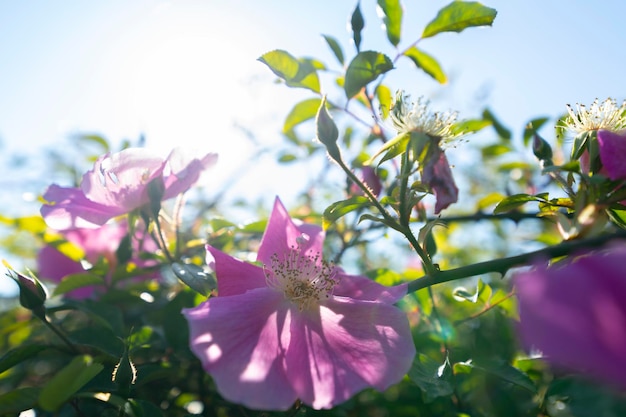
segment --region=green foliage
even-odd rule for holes
[[[469,27],[484,26],[491,26],[497,14],[496,10],[485,6],[477,2],[454,1],[440,10],[435,18],[427,25],[422,34],[422,38],[426,38],[434,36],[442,32],[460,32]]]
[[[383,22],[385,27],[388,40],[393,46],[397,46],[400,43],[403,12],[401,4],[399,0],[378,0],[378,5],[383,15]]]
[[[376,79],[381,75],[389,71],[393,68],[393,64],[387,56],[381,53],[374,51],[364,51],[356,55],[350,62],[346,71],[344,87],[345,94],[348,99],[352,98],[359,93],[361,89]]]
[[[445,84],[447,81],[447,77],[436,59],[422,50],[421,50],[416,47],[412,47],[404,52],[404,55],[411,59],[417,67],[421,69],[441,84]]]

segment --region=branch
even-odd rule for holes
[[[579,250],[587,248],[595,248],[615,239],[626,239],[626,231],[621,230],[611,234],[585,239],[566,241],[560,244],[535,251],[505,258],[482,262],[458,268],[423,276],[408,283],[408,293],[414,292],[434,285],[492,272],[496,272],[504,275],[510,268],[529,264],[537,260],[554,258],[567,255]]]

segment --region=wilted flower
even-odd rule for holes
[[[219,392],[227,399],[254,409],[287,410],[297,399],[317,409],[334,407],[368,386],[382,390],[400,381],[410,367],[415,351],[406,315],[393,304],[406,295],[407,285],[386,288],[365,277],[349,275],[320,257],[325,235],[319,226],[300,223],[291,219],[281,202],[277,198],[259,249],[258,260],[263,266],[242,262],[208,245],[207,263],[215,270],[218,283],[218,295],[191,309],[182,310],[189,323],[191,348],[216,383]]]
[[[603,129],[614,131],[622,130],[626,128],[626,100],[618,108],[616,100],[608,98],[600,104],[597,98],[587,110],[586,105],[576,104],[576,110],[568,104],[567,109],[569,117],[565,119],[562,125],[564,128],[576,135],[587,132],[596,131]]]
[[[559,263],[547,268],[542,267],[517,275],[514,280],[519,302],[521,336],[527,347],[537,349],[543,353],[546,359],[556,367],[579,372],[626,388],[626,319],[626,280],[624,280],[623,265],[626,254],[626,246],[592,253]]]
[[[458,189],[453,178],[449,163],[443,151],[437,147],[433,147],[429,150],[433,153],[427,158],[422,170],[422,182],[428,185],[431,189],[436,197],[435,210],[435,215],[450,205],[458,201]]]
[[[607,130],[599,130],[597,136],[599,155],[602,167],[601,173],[605,174],[612,180],[622,180],[626,179],[626,132],[617,133]]]
[[[85,272],[89,268],[103,258],[108,262],[110,274],[118,264],[117,251],[123,239],[128,233],[128,227],[124,224],[107,224],[95,229],[72,229],[61,232],[64,238],[82,252],[83,262],[71,258],[54,247],[49,245],[44,246],[39,252],[37,258],[39,277],[54,282],[59,282],[68,275]],[[151,252],[157,249],[155,242],[150,239],[135,239],[131,239],[131,248],[136,255],[139,250]],[[85,286],[69,292],[65,295],[78,299],[90,297],[94,291],[95,286]],[[140,268],[150,267],[156,263],[152,260],[144,260],[135,255],[130,261]],[[152,274],[144,274],[142,278],[149,278]]]
[[[458,114],[455,112],[431,112],[428,107],[430,103],[422,97],[409,109],[408,96],[404,96],[399,90],[390,112],[390,118],[393,126],[399,133],[408,132],[418,132],[427,134],[433,137],[439,138],[441,143],[447,143],[462,135],[462,132],[453,130]]]
[[[148,192],[149,184],[156,182],[161,185],[164,201],[189,189],[199,178],[201,172],[214,164],[218,155],[211,153],[199,158],[185,156],[180,149],[174,149],[165,160],[143,148],[128,148],[117,153],[104,155],[97,160],[92,170],[84,174],[80,188],[64,187],[53,184],[48,188],[43,197],[49,203],[42,206],[41,213],[48,225],[53,229],[62,230],[73,228],[94,228],[102,225],[114,217],[128,213],[149,203],[150,199]]]

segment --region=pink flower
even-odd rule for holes
[[[368,387],[384,390],[401,379],[410,367],[415,351],[406,315],[393,304],[406,295],[407,285],[386,288],[365,277],[349,275],[320,258],[325,235],[319,226],[298,223],[290,218],[282,203],[277,198],[259,249],[258,260],[262,267],[235,259],[208,245],[207,262],[214,268],[218,282],[218,295],[193,308],[182,310],[189,323],[191,349],[201,361],[205,370],[212,375],[219,391],[227,400],[255,409],[286,410],[298,399],[317,409],[333,407]]]
[[[622,180],[626,179],[626,131],[618,133],[607,130],[599,130],[597,136],[600,158],[603,168],[601,172],[606,175],[612,180]]]
[[[448,161],[443,150],[438,147],[434,146],[432,153],[427,159],[424,165],[422,173],[422,182],[428,185],[431,189],[436,197],[435,214],[439,214],[444,209],[450,205],[458,201],[458,189],[455,184],[451,169]]]
[[[148,185],[152,181],[160,181],[164,191],[163,199],[166,200],[186,191],[197,181],[202,171],[213,165],[217,159],[217,155],[212,153],[206,155],[200,159],[183,155],[179,149],[174,149],[165,160],[141,148],[128,148],[117,153],[104,155],[97,160],[92,170],[84,174],[80,188],[63,187],[53,184],[48,188],[43,197],[50,204],[44,204],[40,212],[48,225],[53,229],[62,230],[73,228],[94,228],[102,225],[114,217],[128,213],[149,203]]]
[[[515,284],[519,300],[521,338],[528,347],[540,350],[549,362],[558,367],[579,372],[626,388],[626,282],[623,263],[626,256],[626,245],[608,250],[577,257],[547,268],[538,268],[515,277]]]
[[[91,264],[95,264],[102,258],[106,259],[112,272],[118,264],[116,252],[122,240],[128,232],[128,226],[117,224],[107,224],[96,229],[74,229],[63,231],[63,235],[67,241],[73,244],[84,252],[84,260]],[[59,282],[65,277],[71,274],[85,272],[88,266],[70,258],[55,248],[49,245],[43,247],[37,255],[38,277],[55,282]],[[133,238],[132,243],[134,255],[140,250],[145,251],[156,251],[156,244],[150,239],[144,239],[138,240]],[[67,296],[77,299],[87,298],[91,296],[96,288],[92,286],[87,286],[68,292]],[[135,257],[130,261],[140,268],[152,266],[156,262]],[[153,276],[149,274],[143,276],[144,279]]]

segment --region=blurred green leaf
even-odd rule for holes
[[[493,157],[505,154],[512,151],[512,147],[502,144],[494,144],[485,147],[481,149],[482,157],[487,158]]]
[[[499,136],[501,138],[505,140],[510,140],[512,136],[511,131],[504,126],[489,109],[485,109],[482,114],[483,118],[491,123]]]
[[[353,34],[353,39],[357,52],[361,51],[360,50],[361,38],[361,31],[363,30],[365,23],[360,8],[360,2],[358,2],[352,14],[351,19],[351,27]]]
[[[298,103],[292,108],[285,121],[283,127],[283,132],[287,132],[291,130],[297,125],[306,121],[314,119],[320,106],[321,100],[320,98],[312,98],[310,99],[304,100]]]
[[[36,345],[32,344],[17,347],[9,351],[3,355],[0,359],[0,374],[20,363],[35,356],[40,352],[47,348],[47,346],[41,345]]]
[[[17,415],[23,411],[24,411],[34,408],[37,402],[41,389],[37,387],[27,387],[23,388],[18,388],[6,393],[0,395],[0,414],[8,416],[13,415]]]
[[[88,355],[82,355],[75,358],[66,366],[54,375],[54,377],[47,382],[40,393],[38,402],[42,409],[51,412],[55,411],[73,395],[100,372],[104,368],[102,364],[94,362],[92,357]]]
[[[68,335],[71,341],[78,345],[90,346],[114,357],[119,356],[122,352],[124,347],[122,341],[115,335],[111,329],[98,323],[94,323],[89,326],[70,332]]]
[[[529,121],[524,129],[523,136],[523,140],[524,146],[528,146],[530,140],[533,136],[538,130],[550,119],[546,117],[539,117],[541,118],[536,118]]]
[[[511,196],[507,197],[500,201],[494,209],[494,214],[504,213],[518,208],[531,201],[546,201],[535,196],[526,194],[516,194]]]
[[[493,375],[509,383],[516,385],[533,393],[537,393],[537,388],[531,379],[524,373],[511,365],[500,359],[492,359],[480,358],[472,362],[472,366],[473,368]]]
[[[346,71],[344,87],[345,92],[348,99],[352,98],[361,91],[361,89],[381,75],[387,72],[393,68],[393,63],[387,56],[379,52],[373,51],[365,51],[357,54],[354,59],[350,62]]]
[[[468,27],[485,26],[490,26],[495,18],[497,13],[496,10],[482,5],[481,3],[475,2],[453,1],[453,2],[439,10],[437,16],[427,25],[422,34],[422,38],[428,38],[442,32],[460,32]]]
[[[200,266],[194,264],[174,262],[171,265],[172,270],[177,277],[192,289],[204,296],[208,296],[212,290],[216,288],[216,284],[215,279]]]
[[[443,397],[452,395],[454,391],[453,385],[443,373],[442,370],[445,365],[437,362],[424,354],[420,353],[416,357],[411,367],[408,372],[408,376],[413,382],[417,384],[424,394],[426,402],[430,402],[439,397]]]
[[[447,81],[447,77],[437,60],[432,56],[421,50],[416,47],[412,47],[404,52],[404,55],[411,59],[417,67],[421,69],[441,84],[445,84]]]
[[[392,102],[393,97],[390,89],[387,86],[380,84],[376,90],[376,95],[378,99],[380,107],[381,116],[383,120],[388,117]]]
[[[387,36],[388,39],[393,46],[397,46],[400,41],[403,12],[402,6],[399,0],[378,0],[378,4],[383,16],[383,23],[385,27]]]
[[[456,123],[452,128],[452,132],[460,134],[468,134],[477,132],[493,124],[490,120],[480,119],[469,119],[471,120],[466,120]]]
[[[316,70],[316,66],[314,62],[305,59],[299,60],[294,57],[286,51],[282,50],[273,50],[262,55],[258,60],[268,66],[272,72],[280,78],[284,80],[288,86],[292,87],[307,88],[319,94],[320,91],[319,79]]]
[[[363,196],[355,196],[348,199],[336,202],[327,207],[323,214],[323,227],[325,231],[328,227],[334,223],[340,218],[353,211],[370,206],[369,200]]]
[[[73,290],[84,287],[88,286],[99,285],[104,285],[104,280],[101,276],[87,272],[83,273],[79,273],[73,274],[68,275],[61,280],[54,290],[54,295],[61,295]]]
[[[372,157],[368,160],[364,162],[364,165],[372,165],[375,159],[380,155],[395,148],[399,148],[399,152],[393,154],[395,156],[405,151],[408,143],[411,137],[410,133],[402,133],[386,142],[382,147],[378,149]],[[385,157],[379,164],[391,158]]]
[[[336,57],[340,64],[344,65],[344,55],[341,47],[334,37],[333,37],[329,35],[322,35]]]

